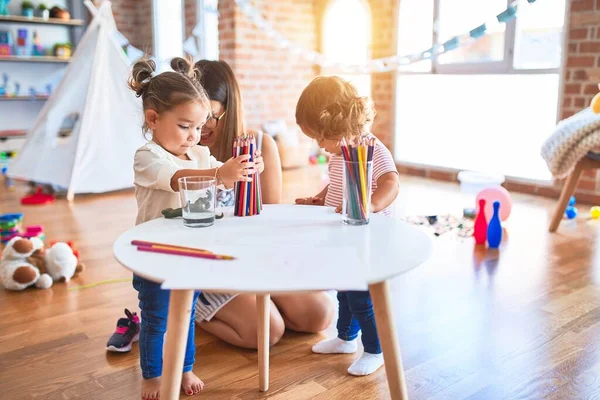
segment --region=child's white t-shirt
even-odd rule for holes
[[[218,167],[223,164],[210,155],[208,147],[198,145],[191,148],[187,153],[190,160],[183,160],[170,153],[154,142],[150,141],[136,151],[134,159],[134,184],[138,210],[136,225],[161,217],[163,208],[180,208],[179,193],[174,191],[171,187],[171,179],[176,172],[182,169],[209,169]]]

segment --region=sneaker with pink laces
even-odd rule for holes
[[[128,352],[131,350],[133,342],[138,341],[140,329],[140,320],[136,313],[132,313],[127,309],[125,309],[126,318],[121,318],[118,320],[116,329],[109,339],[106,348],[107,351],[118,352]]]

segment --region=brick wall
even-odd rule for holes
[[[249,127],[256,128],[266,121],[274,119],[284,119],[290,127],[296,124],[294,116],[296,102],[302,90],[316,74],[311,63],[290,55],[288,51],[280,50],[273,40],[252,24],[236,6],[234,0],[221,0],[218,5],[220,16],[219,25],[220,57],[231,65],[240,83],[246,112],[246,122]],[[252,4],[262,11],[263,17],[290,40],[300,44],[309,49],[317,49],[316,1],[310,0],[280,0],[276,1],[256,0]]]
[[[118,30],[127,38],[132,45],[144,51],[152,53],[152,0],[137,0],[134,2],[130,0],[111,0],[112,8]]]
[[[394,86],[395,73],[390,72],[386,73],[378,73],[372,75],[372,96],[377,112],[373,127],[373,131],[388,148],[392,148],[394,140]],[[397,10],[397,1],[383,0],[369,0],[370,7],[372,18],[372,41],[371,58],[378,58],[396,55],[396,48],[394,39],[395,35],[394,31],[395,17]]]

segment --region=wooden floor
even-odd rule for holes
[[[507,238],[499,252],[475,251],[471,240],[462,241],[444,236],[434,239],[434,252],[430,262],[393,281],[395,315],[411,399],[600,399],[600,262],[598,222],[586,220],[588,207],[579,206],[580,219],[564,222],[556,235],[547,234],[547,226],[554,201],[515,194],[513,214],[507,224]],[[0,398],[4,400],[33,399],[137,399],[141,382],[137,346],[128,354],[107,354],[103,348],[124,308],[137,309],[136,294],[129,283],[109,284],[81,290],[67,291],[78,285],[131,276],[112,259],[112,243],[120,233],[133,225],[137,208],[131,192],[108,195],[78,197],[72,205],[61,199],[51,206],[22,208],[17,201],[22,193],[0,189],[0,212],[24,211],[26,224],[44,224],[49,240],[75,240],[89,269],[68,285],[58,283],[50,290],[33,289],[15,293],[0,290]],[[384,369],[364,379],[350,377],[344,372],[356,355],[324,356],[311,354],[310,346],[325,336],[289,333],[272,349],[271,388],[267,395],[257,392],[257,353],[232,347],[198,331],[196,372],[206,383],[205,391],[195,398],[214,399],[389,399]],[[455,185],[403,177],[398,215],[459,214],[469,198],[462,196]],[[285,174],[286,201],[314,193],[322,172],[316,169]]]

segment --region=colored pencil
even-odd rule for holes
[[[232,256],[215,254],[210,253],[192,252],[188,252],[179,250],[169,249],[165,249],[143,246],[137,247],[138,252],[139,251],[157,253],[163,254],[184,256],[198,258],[218,260],[235,260],[236,258]]]
[[[136,240],[132,240],[131,245],[142,247],[153,247],[166,248],[176,250],[183,250],[196,251],[206,253],[213,253],[210,251],[205,249],[201,249],[189,247],[179,246],[167,244]]]
[[[262,201],[260,187],[260,180],[258,172],[251,175],[252,179],[250,182],[238,182],[234,185],[235,195],[235,205],[234,214],[237,216],[248,216],[260,214],[262,207]],[[257,147],[256,139],[252,136],[242,136],[234,139],[233,150],[234,157],[247,154],[250,155],[250,162],[255,162],[255,154]]]
[[[372,137],[361,137],[353,143],[349,143],[343,138],[341,148],[345,166],[345,176],[346,182],[345,189],[346,212],[352,219],[367,219],[370,209],[370,199],[372,184],[372,163],[376,139]]]

